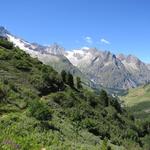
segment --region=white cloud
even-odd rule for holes
[[[89,50],[90,48],[86,46],[85,46],[80,49]]]
[[[86,39],[85,40],[88,44],[92,44],[93,42],[92,38],[88,36],[84,38]]]
[[[101,42],[102,43],[110,45],[110,42],[107,40],[103,38],[100,40]]]

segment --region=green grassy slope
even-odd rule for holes
[[[39,150],[42,148],[46,148],[46,150],[55,150],[59,149],[64,150],[96,150],[117,149],[138,150],[142,149],[146,150],[150,147],[149,142],[149,129],[147,125],[143,127],[136,124],[136,122],[126,110],[120,107],[120,105],[116,99],[109,96],[103,91],[97,94],[84,89],[80,89],[72,88],[67,84],[63,82],[60,75],[52,68],[43,64],[37,60],[32,58],[27,54],[18,48],[14,48],[11,44],[7,47],[5,46],[9,44],[2,43],[0,49],[0,150],[14,150],[18,149],[25,150]]]
[[[146,84],[148,85],[141,86],[137,88],[133,89],[131,89],[129,90],[127,95],[123,96],[122,98],[128,106],[133,106],[142,102],[146,102],[149,101],[150,103],[150,84]]]
[[[149,116],[150,114],[150,84],[146,84],[148,85],[144,85],[134,89],[130,89],[127,94],[121,97],[120,97],[130,109],[130,111],[131,111],[138,117],[142,117],[140,118],[144,117],[145,118]]]

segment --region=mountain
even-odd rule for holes
[[[140,85],[146,83],[150,81],[150,72],[148,67],[147,64],[146,64],[140,60],[136,57],[131,55],[125,56],[124,55],[124,59],[120,59],[120,55],[116,56],[119,58],[124,65],[126,69],[131,75],[134,80],[135,82],[136,80],[137,85]]]
[[[0,27],[0,35],[7,37],[9,41],[13,42],[17,46],[22,49],[33,57],[38,59],[44,63],[53,66],[59,73],[63,69],[72,73],[73,75],[81,77],[84,85],[89,86],[93,88],[104,88],[109,90],[107,91],[118,91],[136,87],[143,84],[150,82],[150,66],[146,64],[140,60],[136,57],[131,55],[127,56],[122,54],[116,55],[108,51],[104,51],[93,48],[84,47],[80,49],[75,50],[67,51],[62,47],[56,43],[49,46],[43,46],[36,43],[31,43],[24,40],[13,35],[9,32],[3,27]]]
[[[150,71],[145,63],[144,63],[137,58],[131,55],[127,56],[122,55],[124,54],[116,55],[115,55],[108,51],[102,51],[95,48],[94,49],[88,48],[83,48],[78,50],[68,51],[65,56],[69,59],[71,63],[77,67],[85,74],[94,82],[97,84],[100,84],[105,87],[109,88],[122,89],[126,89],[135,87],[141,84],[144,84],[150,81]]]
[[[75,76],[79,76],[81,79],[83,83],[83,85],[90,87],[94,87],[94,83],[87,77],[76,67],[70,63],[70,61],[64,56],[65,52],[65,49],[56,43],[53,44],[49,46],[43,46],[39,44],[35,43],[30,43],[20,38],[13,35],[9,32],[3,27],[0,27],[0,35],[6,37],[9,41],[14,43],[14,45],[22,49],[27,53],[34,58],[37,58],[45,64],[49,65],[55,68],[59,73],[63,70],[67,70],[66,71],[71,73]]]
[[[148,69],[150,70],[150,64],[147,64]]]
[[[70,86],[69,82],[63,82],[62,77],[51,67],[42,63],[37,59],[32,57],[21,49],[13,46],[13,44],[4,39],[0,39],[0,115],[0,150],[13,150],[17,149],[22,150],[36,150],[45,149],[50,150],[63,149],[68,150],[76,149],[74,150],[82,149],[87,150],[89,149],[94,150],[103,149],[132,150],[134,149],[139,150],[149,150],[149,124],[142,124],[139,126],[140,121],[137,122],[126,109],[122,107],[117,99],[107,94],[103,89],[100,93],[93,92],[83,88],[79,88]]]

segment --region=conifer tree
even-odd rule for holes
[[[67,83],[70,87],[74,87],[74,82],[73,75],[70,73],[68,73],[67,76]]]
[[[61,75],[63,82],[67,83],[66,82],[66,80],[67,74],[65,70],[63,70],[61,71]]]
[[[105,90],[101,90],[100,94],[100,98],[103,102],[106,107],[109,105],[109,99],[106,91]]]
[[[81,89],[82,87],[81,81],[80,77],[76,77],[76,83],[77,89]]]

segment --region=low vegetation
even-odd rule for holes
[[[0,149],[5,150],[14,150],[18,149],[23,150],[39,150],[43,148],[53,150],[57,149],[66,150],[74,149],[77,150],[113,150],[117,149],[124,150],[148,150],[150,147],[149,143],[150,137],[150,122],[141,122],[140,120],[136,120],[126,109],[122,107],[117,99],[107,94],[104,90],[97,92],[90,91],[83,88],[79,78],[74,78],[70,73],[62,72],[60,75],[52,68],[43,64],[35,58],[31,58],[28,54],[17,48],[7,48],[1,44],[0,53],[0,130],[1,131],[0,138]]]

